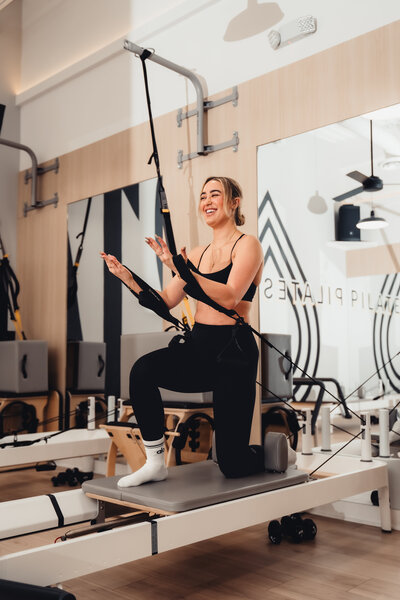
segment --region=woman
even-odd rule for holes
[[[259,446],[249,446],[249,441],[255,398],[255,382],[258,358],[258,350],[252,332],[244,325],[234,323],[231,318],[202,302],[198,302],[195,315],[195,325],[183,344],[177,343],[143,356],[133,365],[130,377],[130,398],[146,449],[147,461],[141,469],[119,480],[119,487],[136,486],[148,481],[159,481],[168,477],[164,459],[164,413],[159,387],[185,393],[213,391],[214,416],[216,436],[216,450],[219,467],[226,477],[239,477],[264,471],[263,449]],[[232,179],[225,177],[210,177],[204,183],[200,197],[199,212],[213,232],[213,239],[207,247],[195,247],[187,256],[185,247],[180,251],[197,282],[208,296],[223,307],[234,310],[247,321],[252,300],[262,275],[263,257],[261,246],[256,237],[242,234],[236,227],[245,224],[240,208],[242,194],[239,185]],[[145,239],[163,264],[177,274],[160,294],[170,310],[183,300],[185,282],[180,278],[167,245],[160,237]],[[137,294],[141,291],[130,272],[112,256],[101,253],[111,273],[117,276]]]

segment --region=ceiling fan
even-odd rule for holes
[[[361,183],[361,186],[333,198],[334,201],[340,202],[363,192],[376,192],[382,190],[384,186],[383,180],[374,174],[373,155],[373,139],[372,120],[370,120],[370,152],[371,174],[368,176],[358,171],[353,171],[347,174],[347,176]],[[400,185],[395,183],[386,183],[385,186],[392,185]]]

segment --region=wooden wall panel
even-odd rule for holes
[[[379,108],[400,102],[400,20],[389,25],[268,74],[239,85],[239,100],[237,108],[227,104],[208,112],[208,143],[215,144],[231,138],[234,130],[238,131],[240,140],[238,152],[227,149],[185,163],[180,171],[177,167],[177,151],[182,148],[185,153],[196,149],[195,118],[185,122],[181,128],[176,128],[176,112],[158,117],[155,122],[161,163],[178,247],[198,245],[208,239],[206,228],[197,219],[197,201],[201,183],[208,174],[231,174],[242,184],[245,198],[244,209],[247,220],[244,231],[257,234],[257,146]],[[51,356],[51,385],[64,389],[65,382],[65,366],[67,229],[66,208],[70,202],[155,177],[154,165],[146,165],[151,151],[148,122],[60,157],[59,175],[47,174],[42,177],[41,199],[56,184],[60,199],[58,208],[49,207],[18,219],[18,269],[22,286],[22,313],[30,336],[49,340]],[[20,205],[26,197],[26,188],[21,183]],[[252,324],[257,324],[256,306],[252,314]]]

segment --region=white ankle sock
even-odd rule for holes
[[[122,478],[118,482],[118,487],[126,487],[137,486],[150,481],[160,481],[167,478],[167,469],[165,465],[164,452],[164,438],[153,441],[143,441],[145,448],[147,459],[145,465],[135,472]]]

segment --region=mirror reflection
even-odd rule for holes
[[[396,354],[400,338],[399,266],[400,262],[399,230],[400,219],[400,106],[394,106],[263,146],[258,149],[258,178],[259,236],[263,246],[265,262],[260,292],[260,331],[292,335],[292,359],[311,375],[338,379],[347,396],[379,368],[379,372],[356,393],[373,397],[383,389],[400,391],[400,364],[391,358]],[[309,392],[304,386],[294,389],[297,400],[305,399]],[[373,227],[360,230],[357,225],[366,220]],[[372,175],[379,180],[375,188],[370,190]],[[385,220],[386,228],[377,228]],[[298,369],[294,377],[302,377]]]
[[[105,344],[106,354],[103,390],[93,388],[90,380],[78,382],[79,391],[103,391],[108,395],[119,396],[120,376],[120,338],[121,334],[159,331],[161,326],[159,318],[153,313],[144,309],[134,302],[130,293],[118,280],[110,275],[99,255],[101,250],[114,255],[123,263],[131,267],[156,289],[162,288],[162,269],[151,249],[146,246],[144,239],[145,235],[162,234],[162,224],[160,212],[156,202],[157,179],[153,179],[69,204],[68,209],[68,296],[67,340],[70,351],[79,342]],[[101,351],[100,345],[94,351],[95,388],[97,375],[101,368],[101,362],[96,362]],[[69,377],[69,387],[76,388],[77,381],[71,382]],[[82,349],[71,351],[82,354]],[[78,359],[76,355],[68,361]]]

